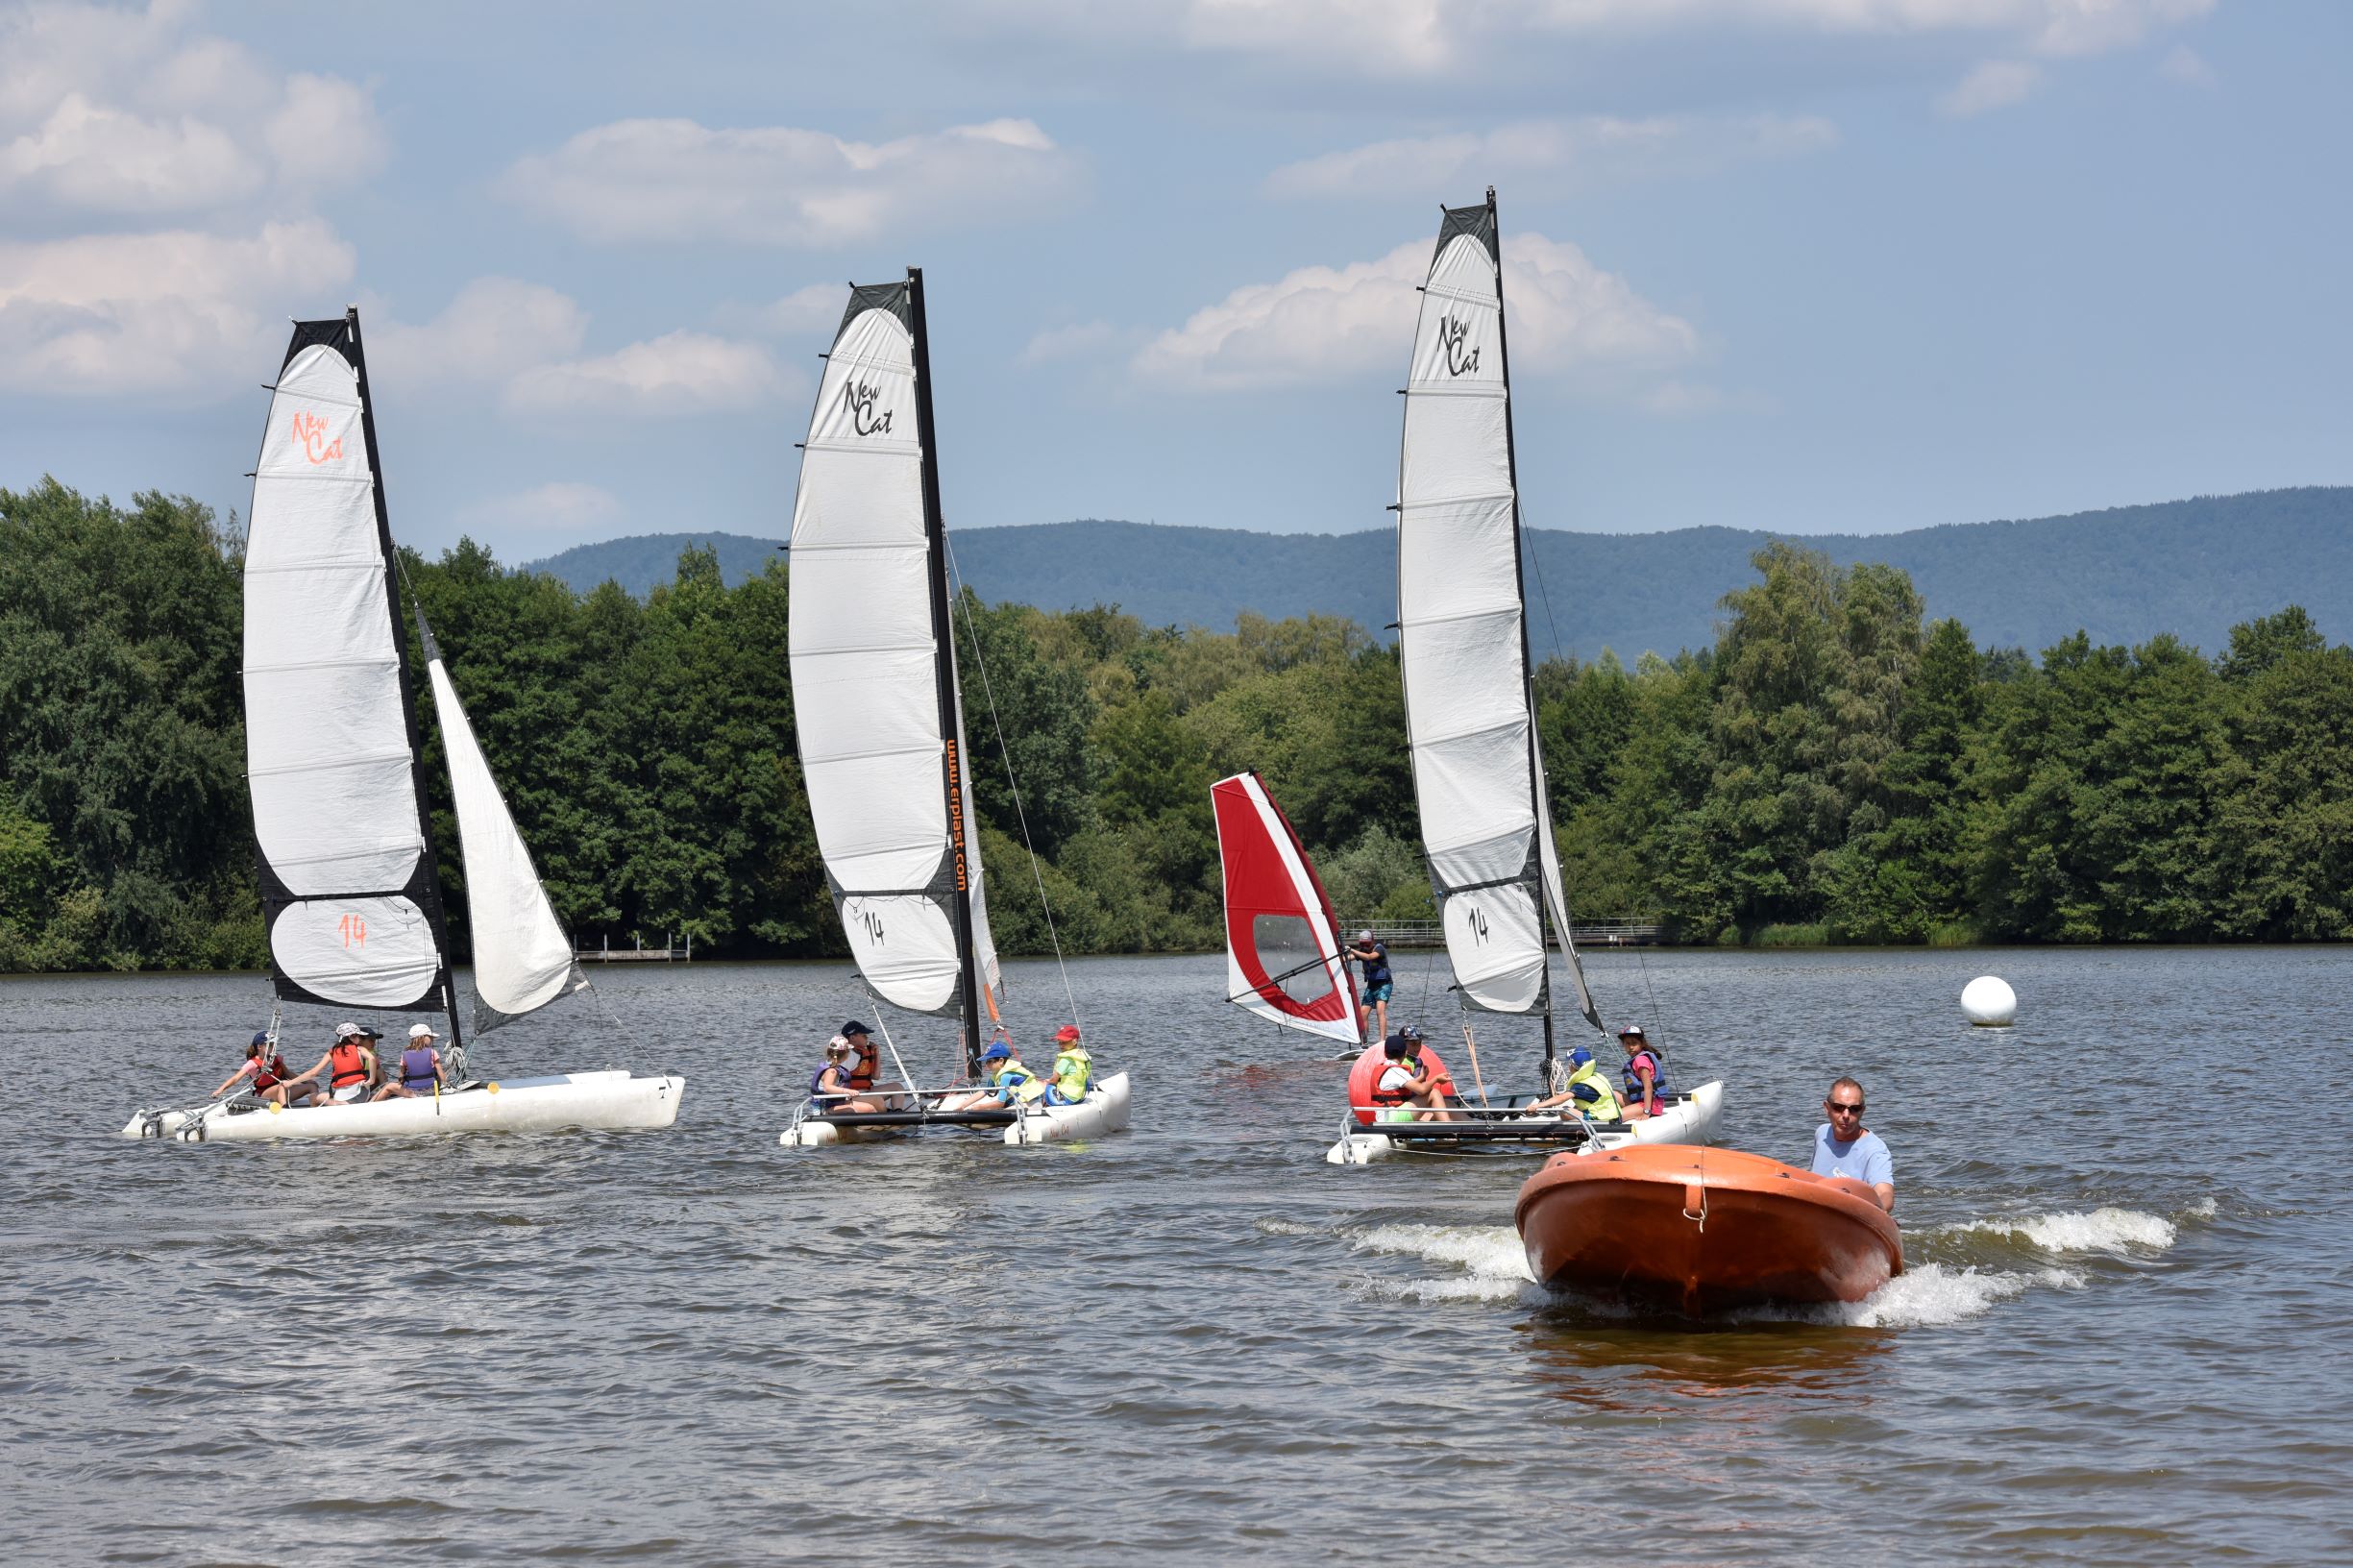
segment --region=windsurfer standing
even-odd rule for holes
[[[1812,1167],[1813,1174],[1856,1180],[1871,1187],[1882,1210],[1893,1213],[1892,1157],[1885,1143],[1861,1124],[1866,1102],[1863,1087],[1852,1077],[1841,1077],[1831,1085],[1823,1105],[1830,1119],[1816,1129]]]
[[[1386,1005],[1391,996],[1393,980],[1385,943],[1379,942],[1370,928],[1365,928],[1342,956],[1360,965],[1361,988],[1358,1019],[1360,1039],[1367,1025],[1377,1015],[1378,1026],[1370,1035],[1371,1040],[1386,1040]]]

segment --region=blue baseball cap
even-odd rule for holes
[[[984,1062],[1009,1059],[1011,1053],[1003,1042],[993,1042],[982,1054],[980,1060]]]
[[[252,1038],[251,1045],[258,1047],[270,1044],[270,1037],[268,1031],[264,1030],[256,1032]]]
[[[1567,1061],[1572,1069],[1592,1063],[1594,1058],[1589,1050],[1582,1046],[1578,1046],[1570,1052]]]

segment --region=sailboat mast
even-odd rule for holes
[[[968,760],[961,753],[963,733],[953,660],[952,625],[946,572],[944,514],[941,506],[928,353],[928,339],[921,269],[911,267],[907,271],[913,349],[928,583],[935,647],[934,656],[943,753],[943,778],[950,841],[953,895],[950,901],[957,952],[966,1070],[975,1076],[979,1069],[978,1025],[982,1015],[974,941],[968,837]]]
[[[401,608],[402,598],[397,556],[390,531],[373,411],[356,306],[349,306],[345,319],[349,359],[355,374],[360,402],[360,419],[380,550],[384,563],[387,605],[399,673],[399,687],[426,871],[420,905],[431,931],[441,964],[435,980],[449,1022],[452,1055],[462,1062],[464,1043],[452,969],[436,848],[430,823],[420,730]]]
[[[1495,235],[1497,281],[1497,346],[1505,393],[1505,430],[1507,478],[1512,494],[1512,542],[1516,586],[1522,606],[1520,646],[1523,686],[1529,714],[1529,772],[1535,833],[1550,832],[1537,736],[1537,710],[1529,640],[1522,529],[1508,357],[1507,313],[1505,306],[1501,235],[1494,186],[1485,192],[1491,233]],[[1546,898],[1539,893],[1536,901],[1539,938],[1546,955],[1543,998],[1545,1087],[1550,1093],[1556,1056],[1555,1024],[1549,961],[1550,944],[1544,933],[1549,917]],[[1541,845],[1532,844],[1541,867]]]

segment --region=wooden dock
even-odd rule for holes
[[[692,962],[692,936],[687,934],[683,946],[671,946],[666,932],[663,947],[648,948],[639,938],[631,947],[613,948],[608,938],[599,947],[576,949],[576,962],[600,964],[651,962]]]

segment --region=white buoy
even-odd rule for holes
[[[1973,1025],[1984,1027],[2007,1027],[2014,1023],[2017,1010],[2017,998],[2011,987],[1998,976],[1984,975],[1972,980],[1963,990],[1960,999],[1963,1012]]]

